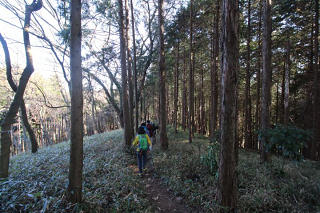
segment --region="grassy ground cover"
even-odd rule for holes
[[[42,149],[36,154],[21,154],[12,158],[10,164],[10,178],[0,181],[0,212],[46,212],[92,212],[155,212],[155,206],[145,192],[145,187],[139,178],[132,170],[132,166],[136,161],[134,156],[123,152],[122,145],[122,131],[118,130],[85,138],[84,149],[84,175],[83,194],[84,200],[82,204],[73,205],[65,201],[65,191],[68,181],[69,143],[67,142]],[[238,170],[239,204],[239,212],[320,212],[320,162],[303,161],[299,162],[287,161],[274,156],[271,163],[265,164],[260,164],[258,154],[240,150]],[[200,212],[214,212],[217,208],[215,197],[217,186],[217,174],[214,167],[210,172],[209,164],[202,164],[205,155],[209,150],[209,139],[200,136],[194,138],[194,143],[188,144],[187,133],[180,131],[176,134],[173,130],[169,128],[169,150],[164,152],[156,145],[152,153],[154,165],[154,174],[156,178],[161,180],[161,185],[175,195],[178,200],[182,200],[185,205]]]

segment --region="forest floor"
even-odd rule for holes
[[[176,197],[173,193],[169,191],[168,187],[161,185],[161,179],[157,178],[154,174],[154,167],[153,163],[152,154],[149,153],[146,168],[146,172],[140,177],[142,182],[145,187],[145,192],[149,200],[154,207],[154,212],[166,212],[187,213],[192,211],[183,204],[182,197]],[[130,166],[135,174],[138,175],[139,171],[137,164]],[[158,145],[157,143],[154,147]]]
[[[157,143],[152,152],[154,169],[141,179],[137,174],[136,159],[134,153],[123,152],[123,131],[118,130],[84,138],[83,197],[84,201],[79,204],[68,203],[65,198],[65,192],[68,185],[68,171],[70,146],[68,141],[40,149],[37,154],[25,153],[12,157],[10,163],[9,178],[0,180],[0,212],[189,212],[216,212],[219,206],[215,203],[215,197],[217,186],[217,174],[218,144],[210,144],[208,138],[201,136],[196,136],[192,144],[188,143],[188,134],[182,131],[175,132],[168,127],[169,147],[168,151],[161,151]],[[273,156],[271,163],[261,164],[257,153],[240,150],[238,168],[239,212],[320,212],[320,163],[306,160],[295,162]]]

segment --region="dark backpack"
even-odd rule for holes
[[[147,151],[148,149],[148,143],[146,135],[145,134],[143,135],[138,135],[139,139],[139,149],[143,151]]]
[[[148,123],[147,126],[147,128],[149,132],[149,136],[152,137],[153,135],[153,125],[150,123]]]

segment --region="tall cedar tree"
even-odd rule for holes
[[[261,97],[260,98],[261,90],[261,54],[262,50],[261,39],[262,17],[262,0],[259,0],[259,14],[258,33],[258,46],[257,65],[257,75],[256,73],[257,79],[256,89],[257,91],[256,105],[255,120],[255,130],[257,133],[260,129],[260,111],[261,105],[260,107]],[[254,143],[253,148],[256,149],[258,148],[257,143],[258,138],[256,134]]]
[[[127,74],[126,53],[126,41],[125,34],[126,36],[125,29],[125,21],[123,11],[123,4],[122,0],[118,0],[119,12],[119,21],[120,41],[120,45],[121,65],[121,70],[122,90],[122,101],[124,128],[124,132],[125,146],[129,148],[132,139],[130,127],[131,120],[129,116],[130,116],[129,112],[128,93]]]
[[[26,57],[26,66],[20,78],[17,90],[12,101],[8,111],[6,114],[4,119],[1,124],[1,142],[0,165],[0,178],[4,178],[8,177],[9,162],[10,156],[10,152],[11,138],[10,134],[11,124],[13,124],[19,108],[23,99],[23,95],[29,79],[32,74],[34,70],[32,56],[31,51],[31,47],[29,35],[29,31],[32,13],[41,9],[42,7],[42,0],[33,0],[32,4],[26,5],[25,10],[25,16],[23,32],[24,45],[25,49]]]
[[[138,121],[139,115],[138,98],[138,93],[137,76],[136,53],[136,49],[135,32],[135,24],[133,3],[132,0],[130,0],[131,12],[131,25],[132,29],[133,47],[133,65],[134,81],[134,85],[135,103],[135,125],[136,133],[138,130],[138,125],[139,119]]]
[[[180,44],[178,39],[177,45],[176,52],[177,50],[176,57],[176,68],[174,74],[174,125],[175,131],[177,134],[177,127],[178,121],[177,121],[178,103],[179,85],[179,46]]]
[[[71,0],[71,28],[70,51],[70,57],[71,79],[71,146],[69,174],[69,179],[68,192],[67,194],[68,200],[74,203],[82,202],[82,181],[83,159],[83,95],[82,80],[81,57],[81,0]]]
[[[220,5],[220,1],[218,0],[216,3],[213,28],[211,48],[212,53],[211,64],[211,99],[210,105],[211,109],[210,130],[210,138],[214,137],[214,132],[216,131],[218,120],[217,122],[218,115],[217,117],[218,101],[218,81],[217,83],[218,69],[217,64],[218,60],[217,60],[219,53],[219,27]]]
[[[134,136],[134,118],[133,114],[134,106],[133,94],[134,94],[133,90],[132,73],[132,59],[130,47],[129,48],[130,43],[129,26],[130,28],[129,15],[129,11],[128,0],[125,0],[125,5],[126,25],[126,38],[127,58],[127,62],[128,74],[129,94],[129,108],[130,128],[130,137],[133,138]]]
[[[235,211],[237,207],[237,186],[236,163],[236,154],[237,134],[237,114],[236,110],[237,102],[237,89],[239,66],[239,6],[238,0],[223,0],[222,6],[221,27],[222,25],[221,44],[221,104],[221,124],[220,131],[221,129],[220,141],[221,145],[220,152],[219,177],[219,185],[217,193],[218,202],[221,206],[226,207],[231,211]]]
[[[182,97],[182,115],[181,117],[182,121],[181,121],[184,132],[185,131],[187,124],[187,90],[186,85],[187,81],[186,70],[186,51],[184,48],[183,55],[183,80]]]
[[[158,10],[159,32],[159,78],[160,84],[159,82],[160,100],[160,116],[159,114],[160,122],[160,136],[161,148],[164,150],[168,149],[168,141],[166,127],[167,112],[166,109],[167,104],[166,103],[166,90],[165,86],[166,80],[165,64],[165,60],[164,33],[164,27],[163,6],[163,0],[158,0]]]
[[[250,61],[251,63],[251,49],[250,45],[251,37],[251,2],[252,1],[248,0],[247,5],[248,3],[248,14],[247,35],[247,55],[246,74],[245,95],[245,147],[251,149],[252,147],[252,132],[251,103],[251,96],[250,89],[251,85],[250,84],[251,74],[250,65],[251,67]]]
[[[290,59],[290,38],[288,34],[287,43],[286,60],[284,74],[284,99],[283,112],[284,122],[283,120],[284,125],[288,125],[289,121],[289,97],[290,93],[289,89],[290,83],[290,68],[291,64]]]
[[[263,0],[263,30],[262,61],[263,65],[262,74],[262,92],[261,115],[261,130],[263,131],[267,130],[270,126],[270,113],[271,91],[271,79],[272,75],[271,60],[271,34],[272,30],[271,9],[271,2],[268,0]],[[261,155],[261,160],[264,162],[270,160],[269,155],[266,148],[267,144],[267,138],[262,136],[261,141],[261,148],[262,146]]]
[[[193,0],[190,0],[190,25],[190,37],[189,44],[190,42],[189,53],[189,143],[192,143],[192,139],[194,132],[194,77],[193,68],[194,62],[193,64],[194,59],[193,44]]]
[[[319,44],[318,40],[319,32],[319,1],[315,0],[315,30],[314,39],[315,37],[314,46],[314,70],[313,91],[313,139],[311,147],[311,158],[315,160],[319,159],[320,157],[320,115],[319,111],[320,99],[319,95],[320,91],[319,90],[320,88],[319,83],[320,85],[319,74],[319,56],[318,58],[319,52]],[[318,153],[319,156],[317,156],[317,151]]]

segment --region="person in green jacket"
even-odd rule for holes
[[[149,150],[152,150],[152,145],[151,141],[149,137],[146,133],[143,127],[140,126],[138,130],[138,135],[137,135],[132,143],[133,146],[136,146],[137,158],[138,160],[139,174],[142,175],[143,171],[144,170],[147,158],[147,154]]]

